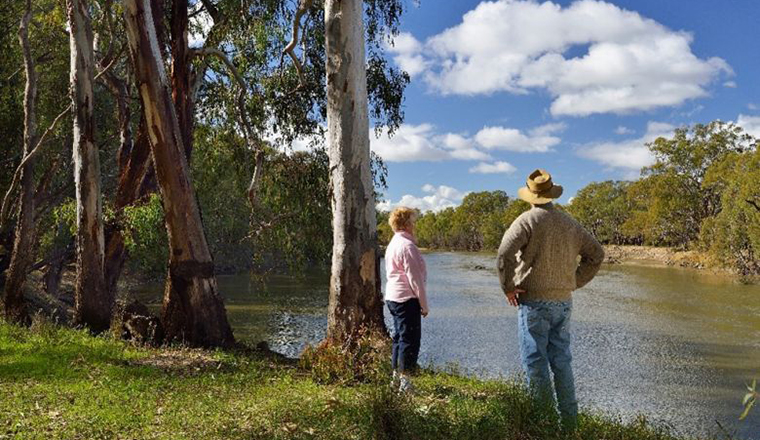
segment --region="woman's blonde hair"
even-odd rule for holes
[[[417,211],[411,208],[402,206],[393,210],[389,217],[389,221],[388,222],[394,231],[408,230],[417,219]]]

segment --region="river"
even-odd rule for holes
[[[726,437],[718,424],[737,438],[760,439],[760,407],[744,422],[737,421],[746,384],[760,373],[760,286],[740,285],[725,277],[685,269],[626,265],[605,265],[590,284],[574,293],[573,325],[573,350],[577,392],[581,408],[631,420],[637,413],[656,423],[667,426],[681,435]],[[516,310],[508,306],[497,282],[493,254],[435,252],[425,254],[429,275],[430,316],[423,320],[421,364],[488,378],[508,377],[520,372],[516,333]],[[325,272],[311,272],[300,278],[273,274],[264,285],[245,275],[219,277],[220,291],[225,295],[228,314],[237,339],[252,342],[266,340],[274,350],[296,357],[307,343],[315,343],[325,335],[328,276]],[[137,293],[142,300],[159,302],[161,286],[154,284]]]

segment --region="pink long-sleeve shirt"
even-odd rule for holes
[[[414,298],[418,298],[423,312],[428,312],[426,293],[426,281],[427,275],[425,262],[415,243],[413,236],[407,232],[401,231],[395,233],[387,247],[385,255],[386,275],[387,281],[386,285],[385,300],[397,302],[404,302]]]

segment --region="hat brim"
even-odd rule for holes
[[[529,188],[525,187],[518,188],[518,197],[527,202],[536,205],[549,203],[561,196],[563,192],[562,186],[558,185],[554,185],[548,190],[538,194],[531,192]]]

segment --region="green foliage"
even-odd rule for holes
[[[261,208],[253,213],[252,234],[255,252],[254,257],[257,264],[264,267],[274,264],[284,265],[296,272],[307,265],[322,265],[328,263],[332,249],[332,231],[329,186],[328,157],[324,150],[319,149],[312,152],[296,152],[291,154],[275,153],[268,160],[260,189]]]
[[[379,244],[383,245],[387,245],[390,241],[393,235],[393,231],[389,223],[389,213],[381,211],[376,211],[377,226],[378,240]]]
[[[252,152],[248,150],[240,137],[227,130],[216,129],[207,125],[199,125],[195,131],[195,149],[191,162],[192,177],[201,210],[206,238],[213,256],[216,269],[220,272],[233,272],[251,268],[251,258],[254,250],[249,238],[251,209],[246,197],[248,183],[253,173],[254,158]]]
[[[579,191],[573,198],[572,203],[567,206],[567,211],[602,243],[607,244],[630,244],[636,242],[635,237],[630,237],[623,232],[623,226],[630,216],[632,207],[628,199],[629,182],[624,182],[604,181],[606,182],[591,183]]]
[[[707,250],[717,261],[726,266],[736,268],[742,276],[760,275],[760,206],[760,191],[756,183],[760,177],[760,152],[746,152],[744,153],[732,153],[719,162],[710,167],[705,178],[705,184],[719,188],[721,196],[720,201],[722,208],[720,212],[704,220],[700,233],[700,243],[702,248]]]
[[[125,246],[130,256],[129,263],[136,269],[151,275],[157,275],[163,272],[168,262],[168,240],[164,220],[164,213],[160,195],[155,193],[149,196],[143,203],[125,207],[122,218],[124,230],[124,240]]]
[[[720,187],[704,179],[711,165],[718,163],[731,153],[740,153],[751,147],[753,140],[737,126],[716,121],[708,124],[696,124],[690,128],[678,128],[671,139],[659,138],[648,145],[656,159],[655,164],[642,170],[643,178],[631,185],[628,196],[634,206],[628,222],[624,228],[630,235],[641,234],[647,244],[674,246],[686,248],[698,238],[703,221],[721,211]]]
[[[757,141],[734,124],[717,121],[678,129],[671,139],[660,138],[648,145],[656,158],[655,164],[642,170],[642,178],[630,183],[616,182],[592,183],[580,190],[567,211],[592,232],[601,242],[613,244],[644,244],[698,249],[707,252],[717,264],[733,269],[748,279],[760,273],[760,192],[756,183],[760,178],[760,154],[757,150]]]
[[[468,194],[463,200],[462,204],[455,208],[448,208],[438,212],[429,212],[420,216],[415,225],[416,236],[420,246],[438,249],[447,249],[473,251],[490,250],[497,249],[505,231],[514,219],[531,206],[525,202],[517,199],[511,199],[502,191],[482,191]]]

